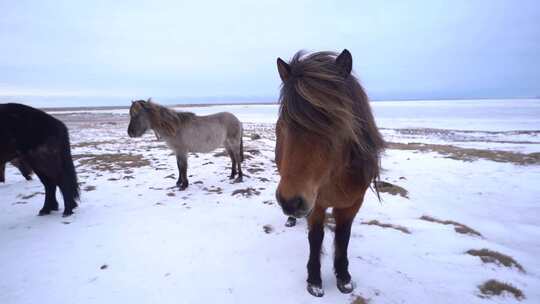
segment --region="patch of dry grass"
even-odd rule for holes
[[[139,154],[115,153],[107,153],[105,154],[84,154],[74,155],[73,158],[75,160],[79,160],[79,164],[77,167],[81,166],[85,166],[89,167],[94,170],[99,171],[104,171],[113,172],[120,171],[132,168],[137,168],[151,165],[149,161]]]
[[[245,197],[250,197],[254,195],[260,195],[260,191],[257,190],[251,187],[247,187],[249,188],[242,189],[238,189],[233,191],[231,195],[234,196],[238,194],[240,194]]]
[[[517,300],[521,300],[525,298],[525,296],[521,290],[510,284],[491,279],[485,282],[478,287],[483,297],[500,296],[504,294],[504,293],[508,293],[514,296]]]
[[[540,164],[540,152],[527,154],[507,151],[465,148],[449,145],[414,143],[394,143],[390,142],[388,145],[388,149],[409,150],[415,150],[423,152],[436,152],[448,158],[465,161],[472,161],[480,159],[485,159],[500,162],[513,163],[519,165],[531,165]]]
[[[359,295],[355,295],[355,297],[351,304],[369,304],[371,302],[370,299],[367,299]]]
[[[515,267],[522,272],[525,272],[524,268],[513,258],[507,255],[494,251],[485,248],[478,250],[472,249],[465,252],[470,255],[479,257],[484,263],[493,263],[498,265],[502,265],[510,268]]]
[[[94,191],[96,190],[96,186],[90,185],[88,185],[84,187],[83,190],[88,192],[93,191]]]
[[[482,234],[479,232],[464,224],[454,221],[442,220],[432,217],[428,215],[423,215],[419,218],[422,220],[430,222],[437,223],[445,225],[453,225],[454,229],[457,233],[474,235],[477,236],[482,237]]]
[[[378,226],[384,228],[389,228],[394,229],[406,234],[411,234],[410,230],[407,228],[403,226],[385,223],[382,223],[376,220],[372,220],[367,222],[363,222],[360,224],[367,225],[373,225]]]
[[[408,199],[408,191],[402,187],[383,181],[376,181],[375,184],[376,188],[379,192],[383,193],[387,193],[393,195],[399,195],[403,197]]]
[[[99,146],[105,145],[108,144],[116,144],[119,142],[116,140],[108,140],[104,141],[90,141],[80,142],[72,145],[71,147],[74,148],[91,147],[96,148]]]
[[[455,221],[447,220],[441,220],[430,216],[424,215],[419,218],[422,220],[428,221],[445,225],[453,225],[454,229],[457,233],[474,235],[477,236],[482,237],[482,234],[468,226]]]

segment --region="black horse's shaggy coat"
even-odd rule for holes
[[[75,170],[72,160],[68,129],[61,121],[42,111],[22,104],[9,103],[0,105],[0,163],[4,163],[16,158],[22,158],[36,174],[44,185],[46,194],[44,206],[40,211],[39,215],[49,214],[52,210],[58,210],[58,203],[56,199],[56,187],[60,187],[64,200],[64,216],[69,216],[77,206],[76,201],[79,197],[79,187]]]

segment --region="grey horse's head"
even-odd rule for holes
[[[130,120],[127,132],[130,137],[140,137],[151,127],[149,113],[148,108],[151,101],[149,98],[148,101],[141,100],[133,101],[129,112],[130,116]]]

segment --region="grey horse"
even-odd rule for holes
[[[130,137],[140,137],[149,129],[153,130],[160,139],[164,140],[167,144],[176,154],[179,176],[177,184],[181,191],[188,187],[187,169],[188,165],[187,156],[188,152],[199,153],[207,153],[224,146],[232,161],[232,166],[230,179],[234,179],[237,174],[236,182],[241,182],[243,177],[241,166],[243,159],[243,129],[241,123],[236,116],[228,112],[222,112],[205,116],[198,116],[190,112],[178,112],[155,103],[148,99],[147,101],[141,100],[133,101],[130,110],[130,121],[127,132]]]

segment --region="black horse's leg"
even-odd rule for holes
[[[5,162],[1,162],[0,160],[0,182],[5,182]]]
[[[189,183],[188,181],[187,174],[187,165],[188,167],[187,160],[187,154],[182,153],[178,153],[177,156],[177,164],[179,172],[179,177],[177,183],[177,185],[181,191],[187,188]]]
[[[226,148],[227,151],[231,159],[232,165],[231,170],[231,174],[229,178],[233,180],[237,173],[236,165],[237,166],[236,160],[233,152],[230,148]]]
[[[321,266],[320,261],[321,249],[324,236],[324,226],[325,210],[316,206],[308,219],[309,228],[308,239],[309,239],[310,251],[309,259],[307,265],[308,274],[307,283],[307,290],[312,296],[321,297],[324,295],[324,291],[322,287],[322,282],[320,268]]]
[[[360,205],[342,209],[334,209],[333,212],[336,222],[334,245],[335,246],[334,269],[336,276],[338,289],[343,293],[351,293],[355,287],[348,269],[349,264],[347,251],[351,233],[351,226]]]
[[[15,162],[11,162],[19,169],[20,172],[26,180],[30,180],[32,179],[31,174],[32,174],[32,170],[30,166],[27,161],[24,160],[24,158],[18,158]]]
[[[59,210],[58,203],[56,199],[56,185],[53,180],[41,172],[36,172],[36,174],[45,187],[45,200],[43,208],[39,212],[39,216],[50,214],[51,211],[55,211]]]

